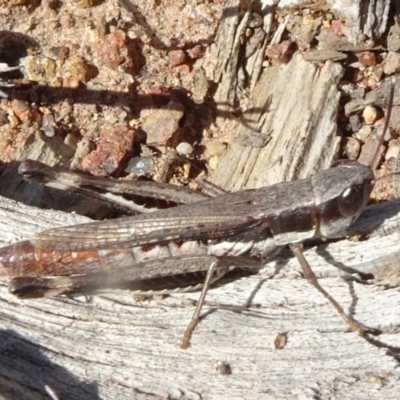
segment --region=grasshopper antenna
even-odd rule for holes
[[[385,118],[383,130],[378,145],[371,162],[370,166],[372,169],[372,166],[376,163],[378,163],[379,159],[380,148],[384,142],[384,138],[386,134],[389,125],[391,114],[391,113],[393,106],[394,95],[396,80],[396,76],[392,76],[394,77],[391,77],[391,82],[388,100],[387,106],[387,110]]]
[[[380,157],[379,155],[380,151],[380,147],[382,146],[389,124],[394,100],[394,94],[396,83],[396,76],[391,77],[391,82],[388,100],[387,109],[383,130],[380,138],[379,143],[371,162],[370,166],[376,164],[377,166]],[[379,181],[383,180],[396,175],[400,175],[400,172],[392,172],[390,173],[375,179],[375,185]]]

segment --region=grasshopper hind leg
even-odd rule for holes
[[[204,304],[206,295],[209,288],[213,280],[217,264],[217,261],[213,261],[207,271],[206,277],[204,283],[199,299],[197,303],[195,311],[189,324],[186,329],[180,344],[180,348],[184,349],[188,348],[190,344],[190,340],[193,332],[200,320],[200,316],[201,310]]]
[[[250,270],[259,269],[260,265],[259,261],[245,257],[238,256],[238,257],[227,256],[217,257],[210,256],[207,258],[203,256],[203,265],[208,264],[207,272],[204,281],[199,299],[197,302],[196,307],[190,322],[186,329],[180,344],[180,348],[187,349],[190,345],[190,340],[193,332],[200,320],[200,314],[205,301],[205,298],[209,288],[213,284],[228,273],[228,272],[237,267],[241,269],[249,271]]]

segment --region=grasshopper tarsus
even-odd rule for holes
[[[192,334],[195,328],[199,322],[199,319],[196,320],[192,318],[192,319],[188,326],[187,327],[180,343],[180,348],[184,350],[188,349],[190,346],[190,342]]]
[[[200,316],[201,310],[204,304],[206,295],[212,281],[213,276],[214,276],[217,264],[217,261],[213,261],[207,271],[206,277],[204,283],[198,302],[197,302],[195,311],[189,324],[186,329],[180,344],[180,349],[187,349],[190,345],[190,340],[193,332],[200,320]]]

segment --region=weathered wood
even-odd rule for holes
[[[308,176],[330,165],[338,150],[339,140],[336,133],[336,116],[339,97],[337,86],[344,69],[338,64],[328,62],[321,68],[305,61],[301,55],[297,55],[286,65],[281,66],[278,70],[265,69],[253,92],[254,96],[244,117],[250,118],[244,122],[238,120],[233,127],[231,122],[226,122],[232,132],[236,132],[238,136],[252,134],[251,130],[272,138],[265,147],[257,148],[231,143],[212,175],[213,182],[229,190],[238,190],[242,188],[259,187]]]
[[[386,255],[389,249],[395,249],[399,239],[399,232],[378,236],[363,242],[342,241],[306,251],[306,255],[325,287],[359,321],[370,327],[380,328],[384,333],[373,341],[368,341],[350,332],[330,305],[304,279],[294,279],[300,270],[295,259],[282,259],[269,264],[256,275],[246,277],[210,291],[203,313],[205,317],[195,330],[191,347],[186,351],[178,349],[179,340],[191,316],[198,293],[179,294],[161,301],[156,299],[143,303],[136,303],[129,292],[113,292],[93,296],[93,302],[65,299],[18,300],[7,292],[7,279],[2,279],[0,289],[1,308],[0,375],[0,392],[6,399],[29,398],[44,398],[44,385],[49,385],[63,398],[73,399],[90,398],[114,399],[132,397],[146,399],[153,397],[220,399],[226,398],[228,387],[230,399],[257,398],[265,396],[288,398],[311,395],[326,398],[332,393],[343,398],[363,397],[374,398],[394,396],[399,375],[395,358],[391,354],[400,344],[397,328],[400,323],[398,308],[400,294],[397,289],[384,290],[377,286],[368,286],[339,278],[339,267],[353,267]],[[16,226],[24,226],[24,233],[17,236],[21,239],[43,228],[76,222],[76,216],[24,207],[15,212],[15,203],[4,200],[0,217],[3,235]],[[391,226],[400,220],[399,203],[366,213],[367,220],[361,226],[371,226],[371,220],[381,225],[378,215],[392,215]],[[273,350],[271,343],[277,333],[285,333],[289,341],[282,350]],[[228,363],[233,375],[222,375],[217,372],[218,363]],[[25,222],[34,219],[38,222],[30,225]],[[14,214],[13,220],[6,222]]]
[[[394,203],[385,218],[392,217],[392,221],[379,229],[384,233],[363,242],[342,241],[306,251],[306,256],[321,279],[322,285],[358,320],[368,326],[380,328],[384,333],[374,340],[367,340],[347,331],[345,324],[320,294],[299,276],[299,268],[295,259],[284,259],[269,264],[256,275],[246,277],[210,291],[203,313],[205,317],[194,332],[191,347],[185,351],[178,348],[179,341],[194,309],[198,293],[178,294],[161,301],[154,299],[146,303],[136,303],[129,292],[113,292],[94,296],[92,303],[63,298],[21,301],[7,292],[8,278],[2,278],[0,288],[1,309],[0,352],[0,399],[47,399],[45,385],[50,386],[63,399],[185,398],[189,399],[330,398],[396,398],[398,394],[398,362],[393,355],[400,348],[399,291],[341,279],[338,272],[345,267],[363,267],[365,273],[398,249],[398,204]],[[214,181],[230,189],[259,186],[303,176],[327,166],[332,159],[337,144],[335,119],[338,95],[336,85],[342,72],[340,65],[327,63],[320,69],[296,56],[289,64],[263,70],[259,79],[256,72],[243,121],[238,122],[224,118],[218,119],[216,129],[223,136],[234,132],[234,137],[254,131],[272,135],[272,139],[266,148],[251,148],[232,143],[214,174]],[[26,207],[7,201],[0,204],[0,229],[3,242],[26,238],[42,229],[77,222],[80,217]],[[238,66],[238,1],[227,1],[231,17],[222,20],[225,42],[215,39],[220,60],[229,60],[229,67],[217,80],[216,103],[227,107],[221,111],[229,112],[237,85],[236,71]],[[39,152],[31,148],[23,154],[52,164],[58,152],[48,155],[51,149],[41,145]],[[273,350],[271,343],[277,333],[286,333],[288,341],[282,350]],[[373,225],[382,225],[377,216],[382,214],[382,208],[364,225],[369,233]],[[19,192],[19,183],[1,181],[3,186],[9,185],[9,195]],[[221,363],[229,364],[232,375],[219,374]],[[261,66],[254,55],[254,72]],[[33,193],[28,190],[22,197],[26,200]],[[309,147],[315,141],[320,149]],[[266,154],[267,147],[276,151]],[[281,172],[274,169],[281,163]],[[257,50],[262,55],[265,47]],[[297,169],[303,163],[305,170]]]
[[[75,214],[65,213],[59,211],[45,210],[28,206],[20,202],[17,202],[11,199],[0,197],[0,244],[5,245],[31,236],[44,230],[54,227],[71,225],[88,222],[89,218]]]
[[[306,62],[300,54],[294,56],[289,63],[263,69],[260,76],[260,63],[253,60],[266,51],[268,41],[261,39],[258,47],[248,59],[239,59],[240,37],[249,16],[249,10],[242,19],[230,17],[229,23],[221,24],[216,39],[216,44],[213,56],[209,54],[208,59],[214,61],[214,67],[209,75],[218,85],[214,98],[219,111],[214,132],[218,137],[231,139],[227,151],[221,158],[212,175],[212,182],[228,190],[237,190],[245,188],[265,186],[273,183],[305,177],[330,165],[338,150],[339,140],[336,134],[336,118],[339,96],[337,85],[344,71],[340,64],[328,62],[322,67]],[[254,147],[238,145],[233,138],[251,137],[257,135],[269,140],[264,147]],[[240,72],[243,68],[252,79],[251,93],[240,92]],[[226,118],[236,101],[240,101],[245,111],[240,119]],[[271,27],[270,16],[273,11],[272,7],[264,17],[264,24],[268,34]],[[231,0],[228,5],[233,9],[237,2]]]
[[[336,121],[339,98],[338,85],[344,71],[339,63],[327,62],[322,66],[307,61],[299,54],[295,55],[288,64],[262,68],[260,60],[270,44],[262,37],[252,55],[245,59],[239,57],[241,41],[240,36],[244,29],[251,9],[240,18],[232,12],[239,7],[238,1],[230,0],[225,8],[231,11],[229,22],[220,25],[216,40],[216,45],[208,58],[213,61],[212,68],[206,63],[209,78],[218,85],[213,98],[219,109],[213,134],[221,138],[228,138],[229,145],[212,174],[212,182],[231,191],[247,188],[259,187],[309,176],[317,171],[328,167],[337,155],[339,143]],[[344,29],[348,40],[347,51],[356,51],[356,45],[362,37],[360,32],[373,37],[379,36],[386,30],[389,1],[379,3],[371,2],[337,2],[331,2],[333,9],[342,13],[344,20]],[[264,147],[251,147],[238,144],[231,138],[258,136],[271,139]],[[274,9],[270,3],[270,7],[265,6],[264,29],[267,35],[271,32],[271,20]],[[250,77],[250,92],[243,93],[240,89],[242,70]],[[227,118],[237,102],[242,104],[243,116],[238,119]],[[280,1],[278,7],[301,7],[301,2],[292,1]]]
[[[349,2],[345,1],[328,0],[327,2],[331,5],[332,9],[342,14],[343,18],[345,18],[345,33],[348,39],[355,44],[359,43],[363,38],[363,34],[369,37],[380,37],[386,30],[390,4],[390,0],[385,0],[377,2],[373,1],[365,1],[361,0]]]

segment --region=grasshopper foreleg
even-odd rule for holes
[[[379,333],[372,330],[366,328],[352,318],[351,316],[347,315],[343,309],[337,301],[320,285],[316,276],[312,270],[307,260],[304,255],[303,250],[303,244],[299,243],[297,244],[291,244],[290,247],[294,254],[298,260],[302,268],[304,275],[308,282],[314,286],[335,308],[339,314],[347,324],[351,330],[357,332],[363,337],[366,333]]]

